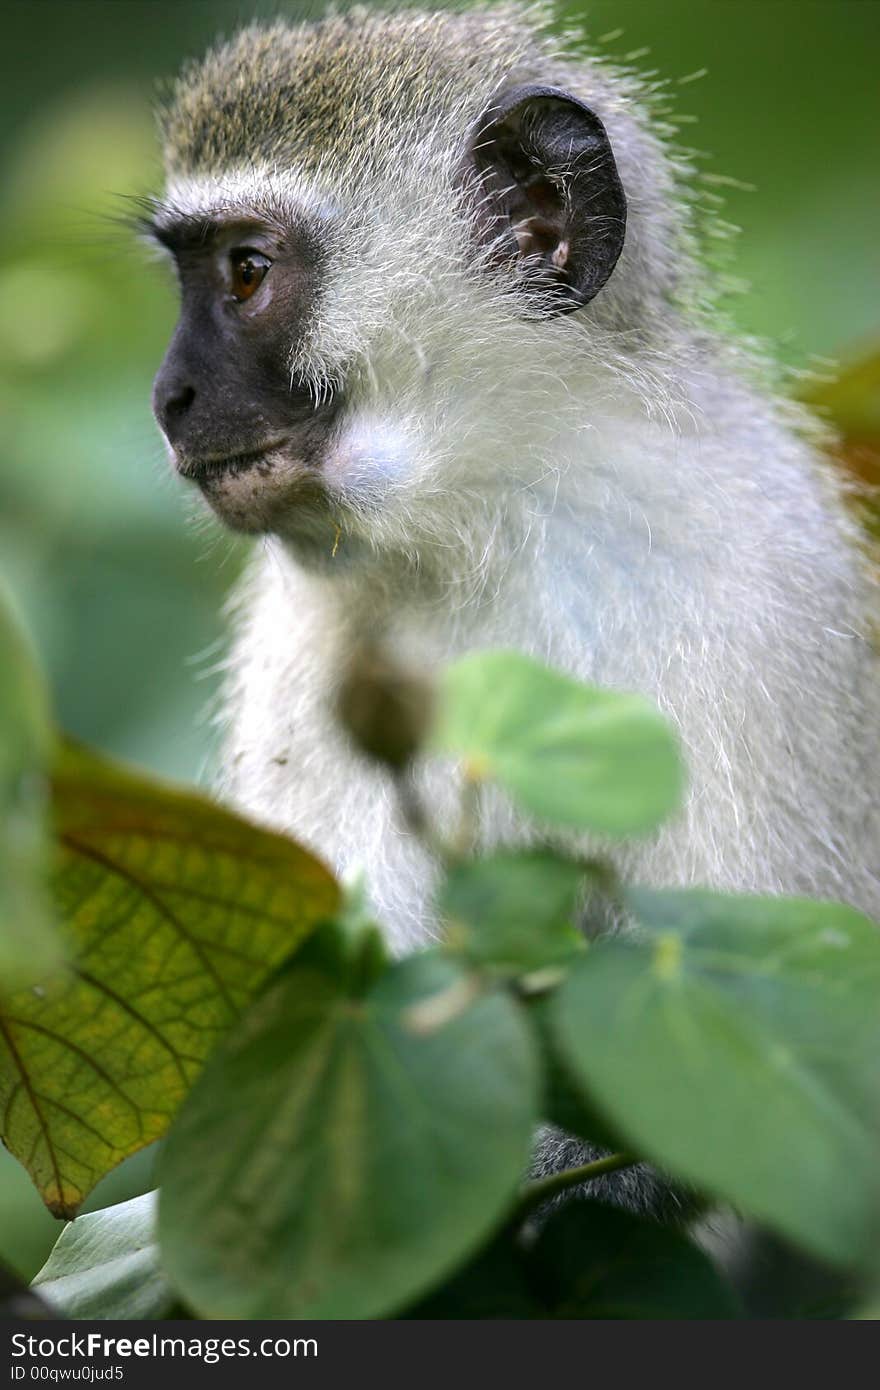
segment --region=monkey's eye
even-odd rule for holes
[[[262,282],[271,265],[271,261],[265,255],[253,250],[243,248],[232,251],[230,256],[231,272],[231,292],[236,301],[243,302],[250,298]]]

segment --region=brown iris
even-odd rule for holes
[[[262,282],[271,264],[270,260],[259,252],[246,249],[232,251],[230,258],[231,266],[231,291],[234,298],[241,303],[251,297]]]

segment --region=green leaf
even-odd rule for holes
[[[736,897],[697,891],[632,893],[631,904],[648,931],[641,936],[601,941],[573,968],[551,1007],[551,1022],[565,1062],[631,1148],[682,1178],[733,1203],[821,1256],[846,1263],[864,1255],[876,1228],[878,1189],[878,1101],[880,1097],[880,934],[874,924],[847,907],[808,901]]]
[[[490,992],[447,957],[431,952],[396,964],[363,996],[355,999],[308,948],[248,1013],[214,1056],[177,1118],[161,1160],[160,1234],[163,1260],[174,1284],[202,1317],[372,1319],[392,1313],[452,1271],[489,1235],[513,1200],[528,1159],[536,1113],[537,1072],[528,1027],[515,1003],[503,992]]]
[[[0,586],[0,988],[4,993],[20,984],[31,982],[62,959],[61,941],[54,930],[47,886],[48,852],[46,831],[47,789],[46,770],[52,742],[47,694],[29,645],[13,618],[4,592]]]
[[[644,698],[596,689],[547,668],[518,652],[493,651],[469,655],[448,668],[442,679],[439,719],[433,734],[434,749],[460,756],[474,779],[494,778],[534,815],[546,822],[618,836],[648,831],[679,805],[684,777],[677,742],[666,719]]]
[[[487,858],[457,863],[451,867],[438,895],[439,912],[446,921],[449,943],[475,961],[518,974],[541,970],[564,963],[585,946],[575,924],[576,910],[587,872],[583,866],[545,851],[499,852]]]
[[[58,850],[54,884],[55,903],[71,944],[72,968],[54,973],[33,989],[16,991],[0,1003],[0,1113],[6,1146],[24,1163],[49,1208],[58,1216],[72,1216],[95,1183],[121,1160],[163,1134],[211,1048],[271,971],[337,906],[340,892],[327,870],[293,842],[254,827],[203,798],[121,768],[80,750],[64,750],[54,780],[54,808]]]
[[[552,990],[527,998],[526,1011],[534,1030],[542,1062],[542,1087],[541,1118],[566,1134],[576,1136],[599,1148],[613,1152],[624,1151],[625,1145],[620,1133],[609,1123],[607,1115],[598,1111],[579,1078],[567,1065],[556,1038],[552,1019],[556,991]]]
[[[152,1192],[77,1219],[65,1226],[47,1261],[33,1281],[33,1286],[52,1308],[67,1318],[93,1320],[119,1320],[160,1319],[169,1315],[177,1301],[160,1268],[156,1230],[156,1193]]]
[[[706,1255],[682,1234],[624,1211],[593,1202],[575,1201],[556,1213],[542,1230],[528,1257],[529,1282],[534,1298],[546,1307],[543,1316],[560,1319],[695,1320],[736,1318],[741,1314],[737,1299]]]

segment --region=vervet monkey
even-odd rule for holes
[[[302,839],[342,871],[363,865],[377,913],[395,950],[414,948],[433,933],[430,858],[399,818],[391,778],[354,751],[332,715],[333,696],[353,647],[369,631],[401,662],[431,672],[471,648],[515,647],[598,685],[641,692],[658,703],[679,727],[691,780],[687,808],[653,837],[609,850],[632,880],[837,898],[880,913],[880,717],[876,660],[869,643],[873,594],[839,487],[822,461],[818,428],[766,386],[761,360],[714,329],[711,278],[701,269],[683,160],[667,147],[643,85],[550,31],[544,12],[505,5],[456,13],[354,11],[313,23],[247,28],[183,73],[163,114],[167,188],[150,215],[151,232],[173,255],[181,281],[182,315],[155,385],[154,408],[175,465],[231,529],[263,537],[238,597],[238,631],[230,666],[223,790],[240,808]],[[500,796],[485,800],[480,843],[521,840],[530,833]],[[449,825],[457,806],[454,776],[427,768],[420,784],[433,814]]]

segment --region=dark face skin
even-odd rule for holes
[[[318,269],[316,257],[302,237],[259,221],[198,218],[159,221],[151,231],[175,256],[181,288],[180,319],[153,387],[153,409],[181,475],[195,482],[219,516],[235,529],[249,531],[283,530],[283,518],[303,503],[314,503],[320,496],[319,470],[340,407],[337,398],[316,407],[312,395],[292,377],[288,363],[292,345],[314,302]]]

